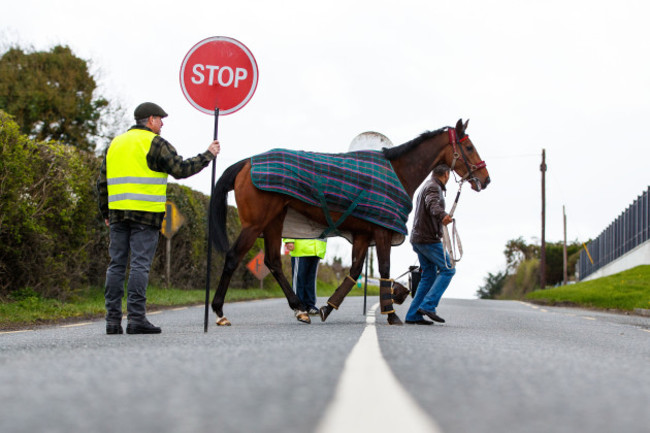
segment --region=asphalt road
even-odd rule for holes
[[[284,299],[228,304],[224,311],[234,326],[219,329],[211,323],[208,334],[203,333],[203,306],[150,315],[152,322],[163,327],[163,335],[105,335],[102,321],[67,327],[46,327],[27,332],[0,334],[0,432],[142,432],[316,432],[333,399],[347,359],[367,326],[361,298],[350,298],[322,324],[317,317],[310,326],[296,322]],[[438,313],[447,319],[446,325],[389,327],[382,315],[377,316],[376,332],[381,353],[399,384],[442,432],[647,432],[650,425],[650,318],[559,308],[541,308],[517,302],[444,299]],[[390,420],[407,425],[408,411],[375,410],[378,401],[390,404],[397,394],[387,386],[384,392],[371,392],[361,387],[356,391],[359,419]],[[407,305],[396,307],[403,319]]]

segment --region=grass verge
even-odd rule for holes
[[[590,308],[609,309],[628,311],[632,311],[636,309],[650,309],[650,265],[642,265],[617,274],[589,281],[543,290],[539,290],[529,293],[524,297],[528,300],[553,305],[573,305]]]
[[[0,330],[14,330],[23,329],[35,326],[103,318],[105,314],[103,288],[94,287],[78,293],[66,301],[40,298],[36,293],[30,290],[23,290],[15,293],[9,301],[0,303]],[[202,305],[205,301],[205,290],[183,290],[151,286],[147,289],[148,311],[153,311],[167,308],[192,305]],[[226,296],[226,302],[233,302],[272,298],[283,298],[284,294],[276,283],[265,289],[229,289]],[[336,285],[318,282],[318,297],[328,297],[334,292]],[[363,296],[363,289],[355,286],[348,296]],[[379,290],[377,286],[368,286],[368,296],[378,296]],[[126,311],[126,306],[124,302],[122,311]],[[214,289],[210,295],[210,300],[214,294]]]

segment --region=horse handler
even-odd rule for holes
[[[436,310],[440,300],[455,273],[448,253],[445,252],[442,244],[443,226],[452,222],[452,218],[445,212],[445,201],[446,185],[450,177],[450,169],[445,163],[435,167],[431,177],[424,185],[418,196],[412,232],[410,241],[414,250],[417,254],[422,272],[420,283],[407,313],[405,320],[407,324],[432,325],[432,321],[425,320],[424,315],[439,323],[445,323],[444,319],[437,315]]]
[[[139,105],[134,112],[136,124],[127,131],[112,140],[101,167],[97,185],[99,207],[106,224],[110,229],[110,263],[107,270],[105,288],[106,334],[122,334],[122,302],[127,263],[130,254],[130,271],[127,286],[127,334],[161,334],[161,328],[153,325],[146,319],[146,291],[151,264],[155,253],[165,212],[167,177],[171,174],[175,179],[187,178],[207,167],[220,151],[219,140],[214,140],[205,152],[185,160],[177,154],[176,149],[159,135],[163,124],[162,120],[168,114],[159,106],[148,101]]]

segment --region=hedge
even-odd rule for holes
[[[65,299],[77,290],[95,286],[102,287],[108,262],[108,230],[98,210],[95,186],[102,157],[58,142],[36,142],[21,134],[18,126],[9,115],[0,110],[0,300],[7,300],[23,291],[33,292],[42,297]],[[207,208],[210,197],[186,187],[170,182],[168,189],[168,197],[185,217],[185,223],[171,241],[171,285],[177,288],[190,289],[205,287],[207,256]],[[161,235],[150,276],[150,284],[165,285],[165,263],[166,239]],[[257,287],[259,283],[242,265],[233,277],[231,287]],[[212,287],[216,287],[223,265],[223,255],[214,252],[212,264]],[[239,231],[240,225],[235,208],[229,207],[228,227],[231,237]],[[261,239],[244,259],[244,263],[251,259],[263,245]]]

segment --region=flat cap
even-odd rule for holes
[[[168,115],[160,106],[154,103],[150,102],[146,102],[141,104],[136,108],[134,112],[134,116],[136,120],[143,119],[153,116],[167,117]]]

